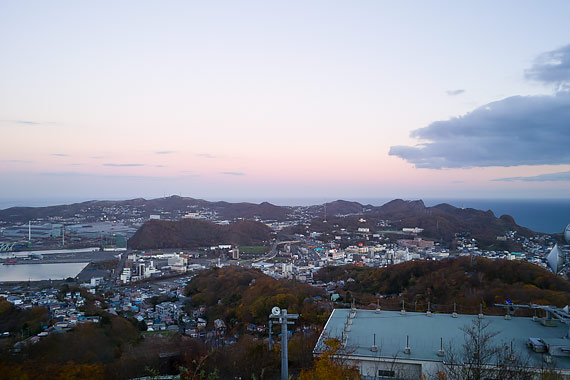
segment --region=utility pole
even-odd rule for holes
[[[299,316],[299,314],[288,314],[286,309],[280,309],[279,307],[275,307],[272,309],[272,313],[268,318],[278,319],[281,326],[281,380],[288,380],[288,335],[287,324],[294,324],[294,322],[288,319],[297,319]],[[271,346],[271,334],[270,336],[270,348]]]

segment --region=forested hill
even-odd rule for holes
[[[268,276],[258,270],[232,266],[221,268],[214,268],[201,272],[190,281],[185,290],[186,295],[191,297],[192,303],[196,306],[207,306],[207,318],[210,322],[218,318],[223,319],[231,325],[237,321],[261,324],[267,323],[267,318],[274,306],[287,309],[288,313],[301,313],[301,318],[299,322],[322,325],[328,317],[328,303],[326,310],[321,308],[319,300],[324,295],[321,289],[295,281],[282,279],[278,280]]]
[[[374,268],[350,266],[326,267],[316,273],[315,279],[327,282],[345,280],[344,292],[349,292],[361,303],[376,303],[376,296],[389,295],[393,302],[399,303],[403,300],[409,305],[417,302],[424,307],[429,302],[439,305],[446,305],[444,312],[455,302],[466,310],[476,312],[482,302],[485,308],[509,299],[514,303],[531,303],[554,305],[560,307],[570,304],[570,282],[534,264],[521,261],[494,260],[478,257],[463,257],[436,261],[413,261],[395,265],[385,268]]]
[[[414,201],[394,200],[374,209],[368,214],[394,221],[394,227],[419,227],[424,229],[422,235],[432,238],[447,241],[452,240],[456,232],[468,232],[484,245],[491,244],[496,241],[497,236],[501,236],[508,231],[517,231],[520,235],[527,236],[534,234],[531,230],[518,225],[511,215],[495,216],[493,212],[489,210],[485,211],[468,208],[458,208],[445,203],[430,207],[426,207],[422,200]]]
[[[266,220],[288,220],[288,214],[292,212],[290,208],[276,205],[266,202],[258,204],[246,202],[234,203],[221,201],[213,202],[187,197],[172,196],[163,198],[149,199],[140,198],[118,201],[96,200],[64,205],[57,205],[45,207],[12,207],[0,211],[0,220],[12,223],[21,223],[33,220],[43,220],[51,217],[72,218],[79,214],[84,218],[95,221],[99,220],[111,212],[114,217],[132,217],[136,215],[146,220],[153,214],[181,214],[203,210],[214,213],[222,218],[228,219],[241,218],[253,219],[257,217]]]
[[[299,225],[288,228],[286,232],[291,234],[296,233],[304,234],[314,231],[322,233],[330,238],[338,235],[338,231],[357,231],[360,227],[368,228],[371,233],[383,234],[392,231],[400,231],[406,227],[418,227],[424,230],[419,235],[425,239],[435,240],[451,247],[457,233],[463,233],[475,238],[481,247],[492,249],[521,249],[515,244],[502,242],[498,243],[497,236],[503,236],[509,231],[516,231],[519,236],[529,237],[535,235],[534,231],[518,225],[512,217],[508,215],[497,217],[489,210],[485,211],[468,208],[459,208],[446,204],[441,204],[428,208],[421,200],[411,201],[397,199],[380,206],[361,205],[353,202],[337,201],[327,205],[327,217],[325,223],[322,206],[320,213],[321,217],[314,218],[309,226]],[[345,214],[337,215],[329,213],[329,209],[338,209],[342,206]],[[359,209],[359,213],[353,213]],[[354,212],[349,215],[348,211]]]
[[[129,248],[134,249],[184,248],[194,248],[222,244],[251,245],[263,245],[270,239],[271,229],[262,223],[253,221],[240,221],[225,225],[219,225],[206,221],[191,219],[183,219],[179,221],[171,221],[151,220],[144,223],[128,242]]]

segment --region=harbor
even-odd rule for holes
[[[74,278],[90,263],[86,262],[76,262],[74,263],[29,264],[13,265],[0,265],[0,282],[15,282],[32,281],[55,280],[62,280],[70,277]]]

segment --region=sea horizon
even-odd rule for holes
[[[490,210],[498,217],[505,214],[512,216],[517,224],[538,232],[549,233],[560,233],[570,221],[570,198],[519,198],[515,199],[491,198],[407,198],[403,197],[399,199],[414,200],[421,199],[429,207],[443,203],[447,203],[453,206],[461,208],[471,208],[485,211]],[[364,205],[380,206],[399,197],[389,198],[382,197],[374,198],[357,197],[353,198],[344,197],[332,198],[269,198],[262,200],[258,198],[248,199],[207,199],[208,201],[249,202],[257,203],[266,202],[281,206],[304,206],[317,205],[340,199],[348,201],[358,202]],[[0,210],[12,207],[40,207],[78,203],[95,199],[77,198],[32,198],[28,199],[0,199]],[[105,198],[96,200],[114,200],[118,201],[137,198],[136,196],[127,198]],[[154,199],[150,197],[146,199]]]

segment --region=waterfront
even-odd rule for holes
[[[87,262],[82,262],[78,263],[68,263],[46,264],[42,264],[0,265],[0,282],[34,281],[49,280],[59,280],[77,276],[88,264]]]
[[[9,258],[13,257],[24,258],[29,257],[33,255],[39,255],[43,256],[48,255],[64,255],[84,253],[89,253],[100,252],[100,248],[96,247],[89,247],[91,248],[69,249],[47,250],[18,251],[16,252],[4,252],[0,253],[0,258]]]

